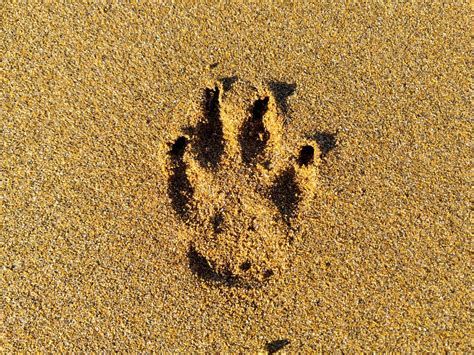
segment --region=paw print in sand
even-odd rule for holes
[[[177,214],[189,227],[191,237],[188,255],[190,269],[205,280],[232,286],[252,287],[280,274],[283,268],[288,266],[292,243],[298,232],[298,218],[301,210],[308,207],[317,188],[320,153],[318,146],[304,141],[297,147],[288,147],[285,143],[285,129],[283,119],[278,113],[275,99],[270,90],[256,88],[238,80],[230,89],[217,83],[214,87],[205,89],[202,114],[194,128],[188,129],[172,143],[169,155],[169,193],[172,204]]]

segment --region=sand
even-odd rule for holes
[[[155,4],[126,5],[94,3],[69,5],[4,3],[2,7],[1,76],[2,204],[1,243],[2,335],[2,351],[276,352],[354,351],[472,351],[472,250],[468,188],[471,179],[470,24],[469,2],[370,2],[360,3],[275,3]]]

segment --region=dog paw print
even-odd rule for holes
[[[278,114],[277,103],[270,89],[258,89],[244,83],[234,83],[230,89],[218,83],[214,87],[204,89],[202,114],[194,128],[187,129],[170,145],[169,158],[169,195],[176,214],[188,225],[191,237],[188,255],[191,270],[205,280],[227,285],[254,286],[280,274],[283,268],[287,268],[290,259],[292,242],[298,233],[300,212],[309,205],[318,187],[318,167],[321,153],[317,145],[303,141],[296,147],[290,147],[286,144],[284,119]]]

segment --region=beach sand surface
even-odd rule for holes
[[[468,190],[471,180],[472,139],[470,88],[470,8],[468,2],[322,2],[290,4],[283,2],[242,3],[238,2],[108,4],[96,2],[70,4],[5,2],[1,11],[1,145],[2,215],[1,230],[2,348],[5,352],[22,351],[60,352],[97,351],[183,352],[444,351],[472,351],[472,250]]]

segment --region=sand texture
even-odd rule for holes
[[[241,2],[108,4],[95,2],[64,5],[39,3],[19,4],[6,1],[1,8],[1,231],[1,348],[4,352],[23,351],[64,352],[272,352],[357,351],[473,351],[472,300],[472,249],[469,191],[471,179],[472,139],[470,8],[469,2],[296,2]]]

